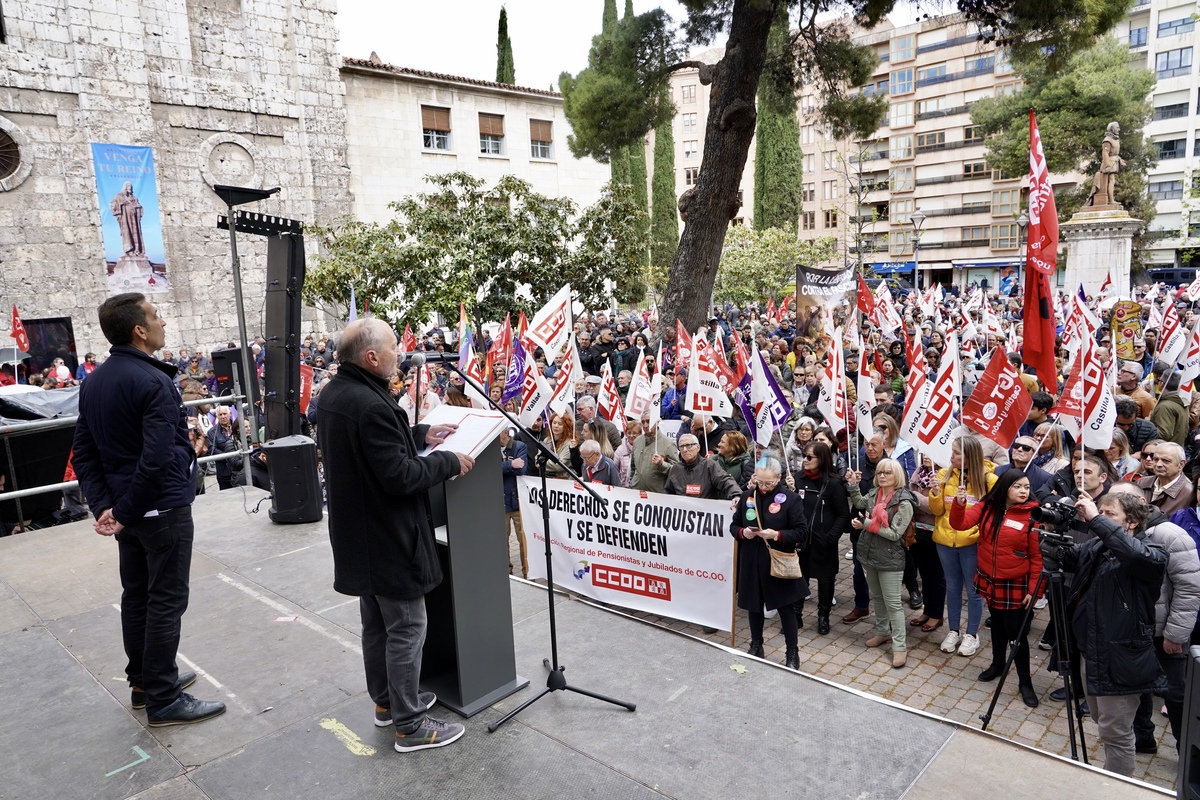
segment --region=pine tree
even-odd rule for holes
[[[508,24],[506,8],[502,6],[499,18],[498,30],[496,82],[510,85],[515,84],[515,66],[511,41],[508,34]]]
[[[767,62],[759,85],[755,154],[754,228],[761,231],[772,227],[796,229],[801,208],[802,156],[794,86],[795,59],[791,48],[787,3],[782,3],[769,33]]]
[[[629,149],[621,146],[613,151],[610,161],[611,182],[631,185]],[[616,0],[605,0],[603,12],[601,36],[611,36],[615,31],[618,21]],[[644,176],[645,170],[644,165],[642,171]]]
[[[616,0],[605,0],[603,10],[601,35],[605,36],[609,35],[615,30],[618,20],[616,4]]]
[[[651,265],[666,269],[673,263],[679,239],[679,221],[677,209],[673,132],[671,123],[655,128],[654,167],[652,189],[651,256]]]

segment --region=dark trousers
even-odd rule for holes
[[[779,620],[784,634],[786,647],[795,650],[798,646],[798,624],[796,614],[792,605],[785,605],[778,609]],[[763,611],[748,611],[747,615],[752,641],[762,642],[763,638],[764,623],[765,617]]]
[[[126,671],[130,685],[141,687],[147,696],[147,711],[153,713],[162,710],[177,700],[180,693],[176,660],[181,628],[181,619],[188,605],[190,569],[194,531],[190,505],[148,518],[124,528],[117,536],[122,586],[121,616],[124,647],[129,660]]]
[[[989,603],[988,608],[992,618],[991,636],[992,648],[992,666],[1002,669],[1007,659],[1009,643],[1016,640],[1018,644],[1014,664],[1021,685],[1031,685],[1030,652],[1028,641],[1029,626],[1022,626],[1027,610],[1023,608],[1009,609],[997,609]]]
[[[1167,718],[1178,749],[1181,735],[1183,707],[1185,697],[1187,654],[1186,650],[1178,655],[1167,654],[1163,648],[1163,637],[1155,637],[1154,642],[1159,662],[1166,676],[1167,684],[1164,700],[1167,710]],[[1155,728],[1152,718],[1154,703],[1151,693],[1142,693],[1134,721],[1134,732],[1138,741],[1147,741],[1155,738]]]
[[[853,576],[854,602],[855,608],[861,611],[870,611],[870,593],[863,568],[857,556],[857,545],[861,532],[852,528],[850,536],[853,556]]]
[[[920,585],[918,582],[918,570],[914,554],[911,547],[906,548],[905,566],[902,578],[902,583],[910,596],[920,590]]]
[[[944,615],[946,588],[945,578],[941,562],[936,546],[931,539],[922,539],[918,532],[918,539],[909,549],[909,555],[915,562],[921,581],[924,602],[923,613],[933,619],[942,619]]]
[[[406,600],[367,595],[360,597],[363,655],[368,692],[379,707],[390,708],[397,732],[411,733],[419,727],[426,710],[419,701],[419,685],[423,647],[426,637],[427,617],[424,597]]]

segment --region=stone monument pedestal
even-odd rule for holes
[[[1098,206],[1086,206],[1074,214],[1069,221],[1060,225],[1060,237],[1067,247],[1065,278],[1065,289],[1073,293],[1081,283],[1086,293],[1095,297],[1108,275],[1112,274],[1113,286],[1108,295],[1129,298],[1131,282],[1130,278],[1132,238],[1142,224],[1141,220],[1131,217],[1120,204],[1107,204]]]

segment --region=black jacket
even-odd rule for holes
[[[1166,683],[1154,649],[1155,608],[1166,568],[1167,556],[1163,548],[1146,540],[1144,532],[1135,538],[1107,517],[1097,515],[1089,525],[1096,538],[1068,549],[1063,560],[1063,568],[1076,572],[1070,589],[1073,629],[1086,664],[1087,694],[1098,696],[1126,695],[1165,691]]]
[[[788,552],[802,552],[809,540],[801,500],[780,480],[776,487],[766,492],[745,492],[740,498],[731,522],[731,533],[741,541],[738,556],[738,608],[761,612],[763,608],[776,609],[808,597],[808,589],[801,579],[779,579],[770,575],[771,558],[767,548]],[[745,528],[779,529],[782,538],[769,542],[757,536],[743,537],[741,531]],[[755,519],[748,519],[749,501],[754,498]]]
[[[794,473],[796,484],[796,492],[801,500],[806,525],[811,532],[812,539],[808,548],[801,556],[801,565],[806,578],[831,579],[836,577],[839,565],[839,540],[843,533],[850,529],[851,516],[845,481],[836,474],[816,481],[809,479],[801,472]]]
[[[329,507],[329,530],[334,559],[334,590],[347,595],[375,595],[406,600],[421,597],[438,585],[442,578],[432,526],[428,490],[460,472],[458,457],[446,451],[418,457],[418,442],[423,442],[429,426],[410,427],[405,414],[389,395],[387,381],[347,362],[322,392],[318,415]]]
[[[172,380],[178,370],[175,365],[162,362],[130,346],[113,346],[105,363],[96,368],[80,388],[78,421],[75,430],[72,462],[91,512],[97,518],[110,507],[116,520],[126,526],[138,522],[150,511],[163,511],[191,505],[195,496],[195,454],[187,433],[187,415],[178,386]]]
[[[518,438],[510,438],[508,446],[501,447],[505,513],[519,512],[519,502],[516,478],[527,474],[529,466],[528,447]],[[511,462],[516,459],[523,461],[522,467],[514,467]]]

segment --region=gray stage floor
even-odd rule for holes
[[[226,715],[199,725],[151,731],[129,705],[119,627],[116,546],[83,523],[0,539],[0,798],[138,798],[164,800],[211,798],[731,798],[994,798],[1001,786],[1009,797],[1161,798],[1166,792],[1118,779],[958,725],[802,675],[584,603],[558,597],[560,655],[572,683],[637,703],[636,714],[572,693],[553,693],[493,735],[485,727],[545,684],[542,659],[549,655],[546,590],[520,581],[510,584],[518,669],[533,685],[467,721],[467,737],[447,748],[404,755],[392,751],[392,729],[377,729],[363,682],[355,601],[331,591],[331,558],[324,524],[276,527],[261,513],[246,513],[264,494],[250,489],[199,498],[190,608],[184,619],[180,661],[201,675],[192,693],[228,703]]]

